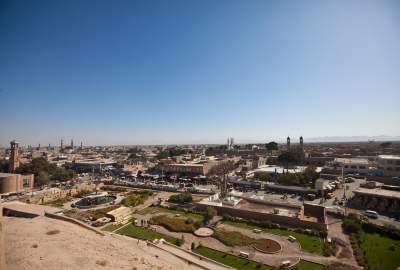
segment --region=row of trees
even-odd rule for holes
[[[16,173],[25,174],[34,174],[35,178],[35,185],[40,186],[48,184],[51,181],[59,181],[64,182],[72,179],[75,175],[74,171],[66,169],[62,167],[59,167],[55,164],[48,162],[45,158],[39,157],[41,158],[35,158],[29,163],[22,164],[17,168]]]
[[[9,168],[9,164],[10,164],[9,160],[7,160],[3,159],[5,160],[0,160],[0,172],[8,172]]]
[[[161,151],[157,156],[158,159],[162,159],[170,157],[178,156],[183,155],[188,153],[192,153],[192,151],[191,150],[179,149],[168,149],[170,150]]]
[[[316,171],[316,167],[312,165],[310,165],[306,167],[306,168],[303,172],[299,173],[286,173],[280,174],[277,180],[280,184],[287,185],[298,185],[305,186],[310,185],[308,184],[314,185],[315,181],[318,179],[319,175]],[[267,172],[257,171],[259,172],[255,172],[254,178],[260,181],[269,182],[274,180]]]

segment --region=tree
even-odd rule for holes
[[[175,195],[171,195],[168,201],[172,203],[178,203],[180,204],[189,203],[193,201],[192,195],[190,193],[184,192],[186,193],[182,193]]]
[[[390,147],[392,144],[392,142],[384,142],[379,145],[384,149]]]
[[[208,221],[212,220],[213,217],[217,215],[217,211],[214,207],[208,206],[206,211],[205,220],[206,222],[210,222]]]
[[[258,171],[254,173],[254,178],[260,181],[266,182],[271,181],[271,176],[266,172],[260,171]]]
[[[35,158],[29,163],[22,164],[16,169],[16,173],[25,174],[34,174],[36,180],[35,183],[40,185],[48,183],[47,177],[51,180],[66,181],[72,179],[75,175],[73,170],[67,170],[62,167],[57,167],[57,165],[49,162],[45,158],[39,157],[41,158]]]
[[[285,174],[281,174],[279,177],[278,182],[284,185],[298,185],[302,182],[301,181],[299,177],[298,174],[294,173],[287,173]]]
[[[47,185],[49,182],[49,176],[47,172],[45,171],[40,171],[37,177],[35,177],[35,183],[39,186]]]
[[[308,165],[304,171],[303,174],[307,181],[311,181],[313,183],[318,179],[319,175],[316,171],[316,166],[312,165]]]
[[[3,159],[5,160],[0,160],[0,172],[8,172],[9,168],[10,161],[8,160],[7,160]]]
[[[294,153],[286,151],[280,155],[279,154],[278,161],[281,163],[286,165],[286,168],[290,167],[289,166],[289,164],[293,164],[297,162],[298,160],[298,158]]]
[[[343,220],[342,226],[345,232],[350,234],[353,233],[359,233],[362,229],[361,224],[357,221],[353,219],[347,218]]]
[[[271,152],[274,150],[278,150],[278,144],[276,142],[272,141],[273,142],[270,142],[266,144],[265,145],[266,149]]]

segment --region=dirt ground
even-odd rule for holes
[[[102,236],[70,223],[41,216],[34,218],[3,217],[6,265],[8,270],[41,269],[39,270],[61,269],[128,269],[132,270],[139,269],[198,269],[198,268],[164,251],[147,246],[145,242],[121,236],[107,234]]]

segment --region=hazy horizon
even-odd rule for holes
[[[400,136],[392,136],[380,135],[378,136],[331,136],[304,138],[304,143],[349,143],[366,142],[373,141],[378,143],[387,141],[396,142],[400,142]],[[92,143],[83,144],[84,147],[105,146],[141,146],[164,145],[217,145],[226,144],[226,138],[220,141],[212,142],[180,142],[141,144],[126,143],[118,144],[90,144]],[[257,144],[266,143],[274,141],[280,144],[286,144],[286,137],[282,138],[268,138],[264,140],[241,139],[237,140],[235,137],[235,144]],[[37,148],[38,144],[29,144],[14,138],[13,140],[16,140],[23,147],[30,145]],[[291,137],[291,143],[295,144],[299,144],[299,136],[295,137]],[[53,147],[60,147],[60,141],[53,143],[49,144]],[[64,146],[70,146],[71,139],[64,140]],[[79,147],[81,141],[74,140],[74,146]],[[0,146],[2,148],[9,148],[9,141],[8,143]],[[49,143],[44,143],[40,143],[41,147],[47,147]]]
[[[0,44],[0,145],[7,146],[12,139],[17,139],[24,145],[59,145],[61,137],[67,145],[72,137],[78,146],[82,140],[85,145],[108,145],[224,143],[227,137],[234,137],[238,143],[248,141],[261,142],[303,136],[307,142],[308,138],[381,136],[400,136],[400,75],[400,2],[391,0],[377,1],[224,1],[75,1],[10,1],[0,1],[0,34],[3,40]]]

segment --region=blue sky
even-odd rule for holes
[[[324,136],[381,135],[400,135],[400,1],[237,1],[233,0],[205,1],[162,1],[89,1],[0,1],[0,145],[7,145],[10,140],[16,138],[24,144],[56,144],[62,138],[90,145],[109,144],[221,143],[229,136],[235,137],[237,142],[279,140],[289,135],[296,137],[302,135],[306,138]]]

